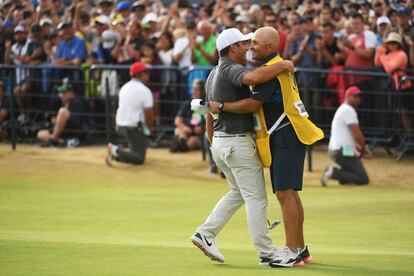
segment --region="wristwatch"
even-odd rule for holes
[[[218,106],[218,107],[221,113],[222,112],[225,110],[223,110],[224,108],[224,103],[222,102],[220,102]]]

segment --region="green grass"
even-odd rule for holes
[[[45,168],[37,174],[32,173],[33,168],[22,169],[20,174],[15,174],[16,168],[0,172],[0,275],[242,275],[409,275],[414,275],[414,190],[409,188],[363,187],[340,187],[336,185],[324,189],[315,185],[307,186],[301,195],[305,208],[305,237],[315,261],[304,268],[286,269],[273,269],[259,266],[257,256],[248,234],[244,209],[240,210],[219,235],[217,242],[226,259],[226,264],[214,264],[192,245],[189,238],[199,224],[203,222],[221,195],[226,192],[226,184],[217,178],[207,177],[194,177],[191,172],[181,171],[182,176],[176,176],[179,172],[158,171],[158,174],[145,172],[144,168],[134,169],[128,167],[109,169],[101,165],[90,165],[66,163],[60,167],[38,159],[36,165]],[[269,219],[280,217],[279,207],[273,195],[269,195]],[[280,244],[284,241],[282,225],[270,232],[276,244]]]

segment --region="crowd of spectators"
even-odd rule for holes
[[[406,76],[414,64],[414,28],[412,24],[412,1],[408,0],[303,0],[252,1],[248,0],[228,0],[174,1],[168,4],[158,0],[121,1],[111,0],[76,0],[70,1],[48,0],[3,0],[0,9],[0,62],[5,64],[28,65],[52,64],[50,71],[18,68],[15,73],[14,94],[20,120],[24,121],[33,116],[29,110],[43,108],[43,100],[36,100],[35,94],[53,93],[60,84],[61,78],[68,78],[74,87],[75,94],[82,96],[93,90],[98,95],[116,95],[119,87],[128,80],[128,71],[109,69],[93,73],[94,82],[85,83],[85,72],[61,67],[65,65],[84,69],[93,64],[116,65],[128,65],[138,61],[151,65],[179,66],[179,74],[172,74],[167,70],[151,72],[149,86],[153,93],[156,125],[162,123],[163,108],[168,109],[162,102],[175,87],[191,87],[194,79],[206,79],[209,70],[188,71],[191,66],[215,66],[219,57],[215,47],[216,35],[225,28],[237,27],[245,34],[263,26],[272,26],[278,30],[280,38],[279,52],[282,57],[293,61],[296,66],[306,70],[297,73],[297,80],[305,102],[310,107],[310,115],[318,122],[324,122],[324,108],[338,106],[344,101],[344,92],[347,87],[354,85],[365,91],[376,90],[376,83],[370,76],[358,75],[319,74],[310,72],[305,69],[330,69],[334,70],[357,69],[369,70],[376,66],[394,77],[395,84],[385,86],[397,90],[412,91],[410,81],[401,82],[401,77]],[[412,111],[413,97],[405,95],[402,106],[405,130],[411,131],[411,121],[407,111]],[[366,92],[367,108],[373,108],[375,103]],[[330,93],[325,93],[321,88],[331,88]],[[180,82],[181,86],[171,86]]]

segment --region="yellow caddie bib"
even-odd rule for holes
[[[315,125],[308,119],[309,115],[306,111],[305,107],[299,96],[299,90],[295,78],[293,74],[284,73],[276,76],[280,83],[283,101],[284,112],[292,125],[299,140],[306,145],[310,145],[323,138],[324,134],[322,130]],[[270,136],[268,132],[264,115],[263,107],[260,107],[259,111],[255,115],[256,144],[264,167],[270,167],[271,163],[270,141]],[[278,55],[265,64],[267,65],[271,65],[284,60]]]

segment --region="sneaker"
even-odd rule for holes
[[[283,250],[280,248],[275,247],[274,250],[274,252],[272,256],[262,257],[260,257],[259,261],[259,265],[264,266],[269,266],[269,263],[276,259],[280,250]]]
[[[328,166],[324,171],[323,175],[321,179],[321,182],[322,186],[326,187],[327,185],[328,180],[332,177],[333,171],[333,166]]]
[[[105,160],[106,164],[110,167],[112,167],[113,156],[112,153],[112,147],[113,147],[112,143],[108,143],[107,150],[107,154]]]
[[[209,239],[197,231],[191,238],[192,243],[200,249],[205,255],[211,259],[211,260],[221,262],[219,263],[224,263],[225,260],[223,255],[220,252],[215,244],[214,239],[214,238]]]
[[[301,254],[299,250],[292,250],[289,248],[285,247],[285,248],[278,252],[276,257],[271,261],[269,262],[269,266],[274,267],[302,267],[304,266],[304,262],[302,261]]]
[[[306,244],[305,246],[299,249],[300,251],[300,255],[302,259],[305,264],[311,263],[313,261],[313,257],[311,256],[309,252],[308,247]]]
[[[70,138],[72,139],[68,139],[66,142],[66,147],[68,148],[72,148],[76,147],[80,145],[80,142],[78,138]]]
[[[212,174],[216,174],[218,173],[218,169],[216,165],[214,164],[210,166],[208,170],[208,173]]]

